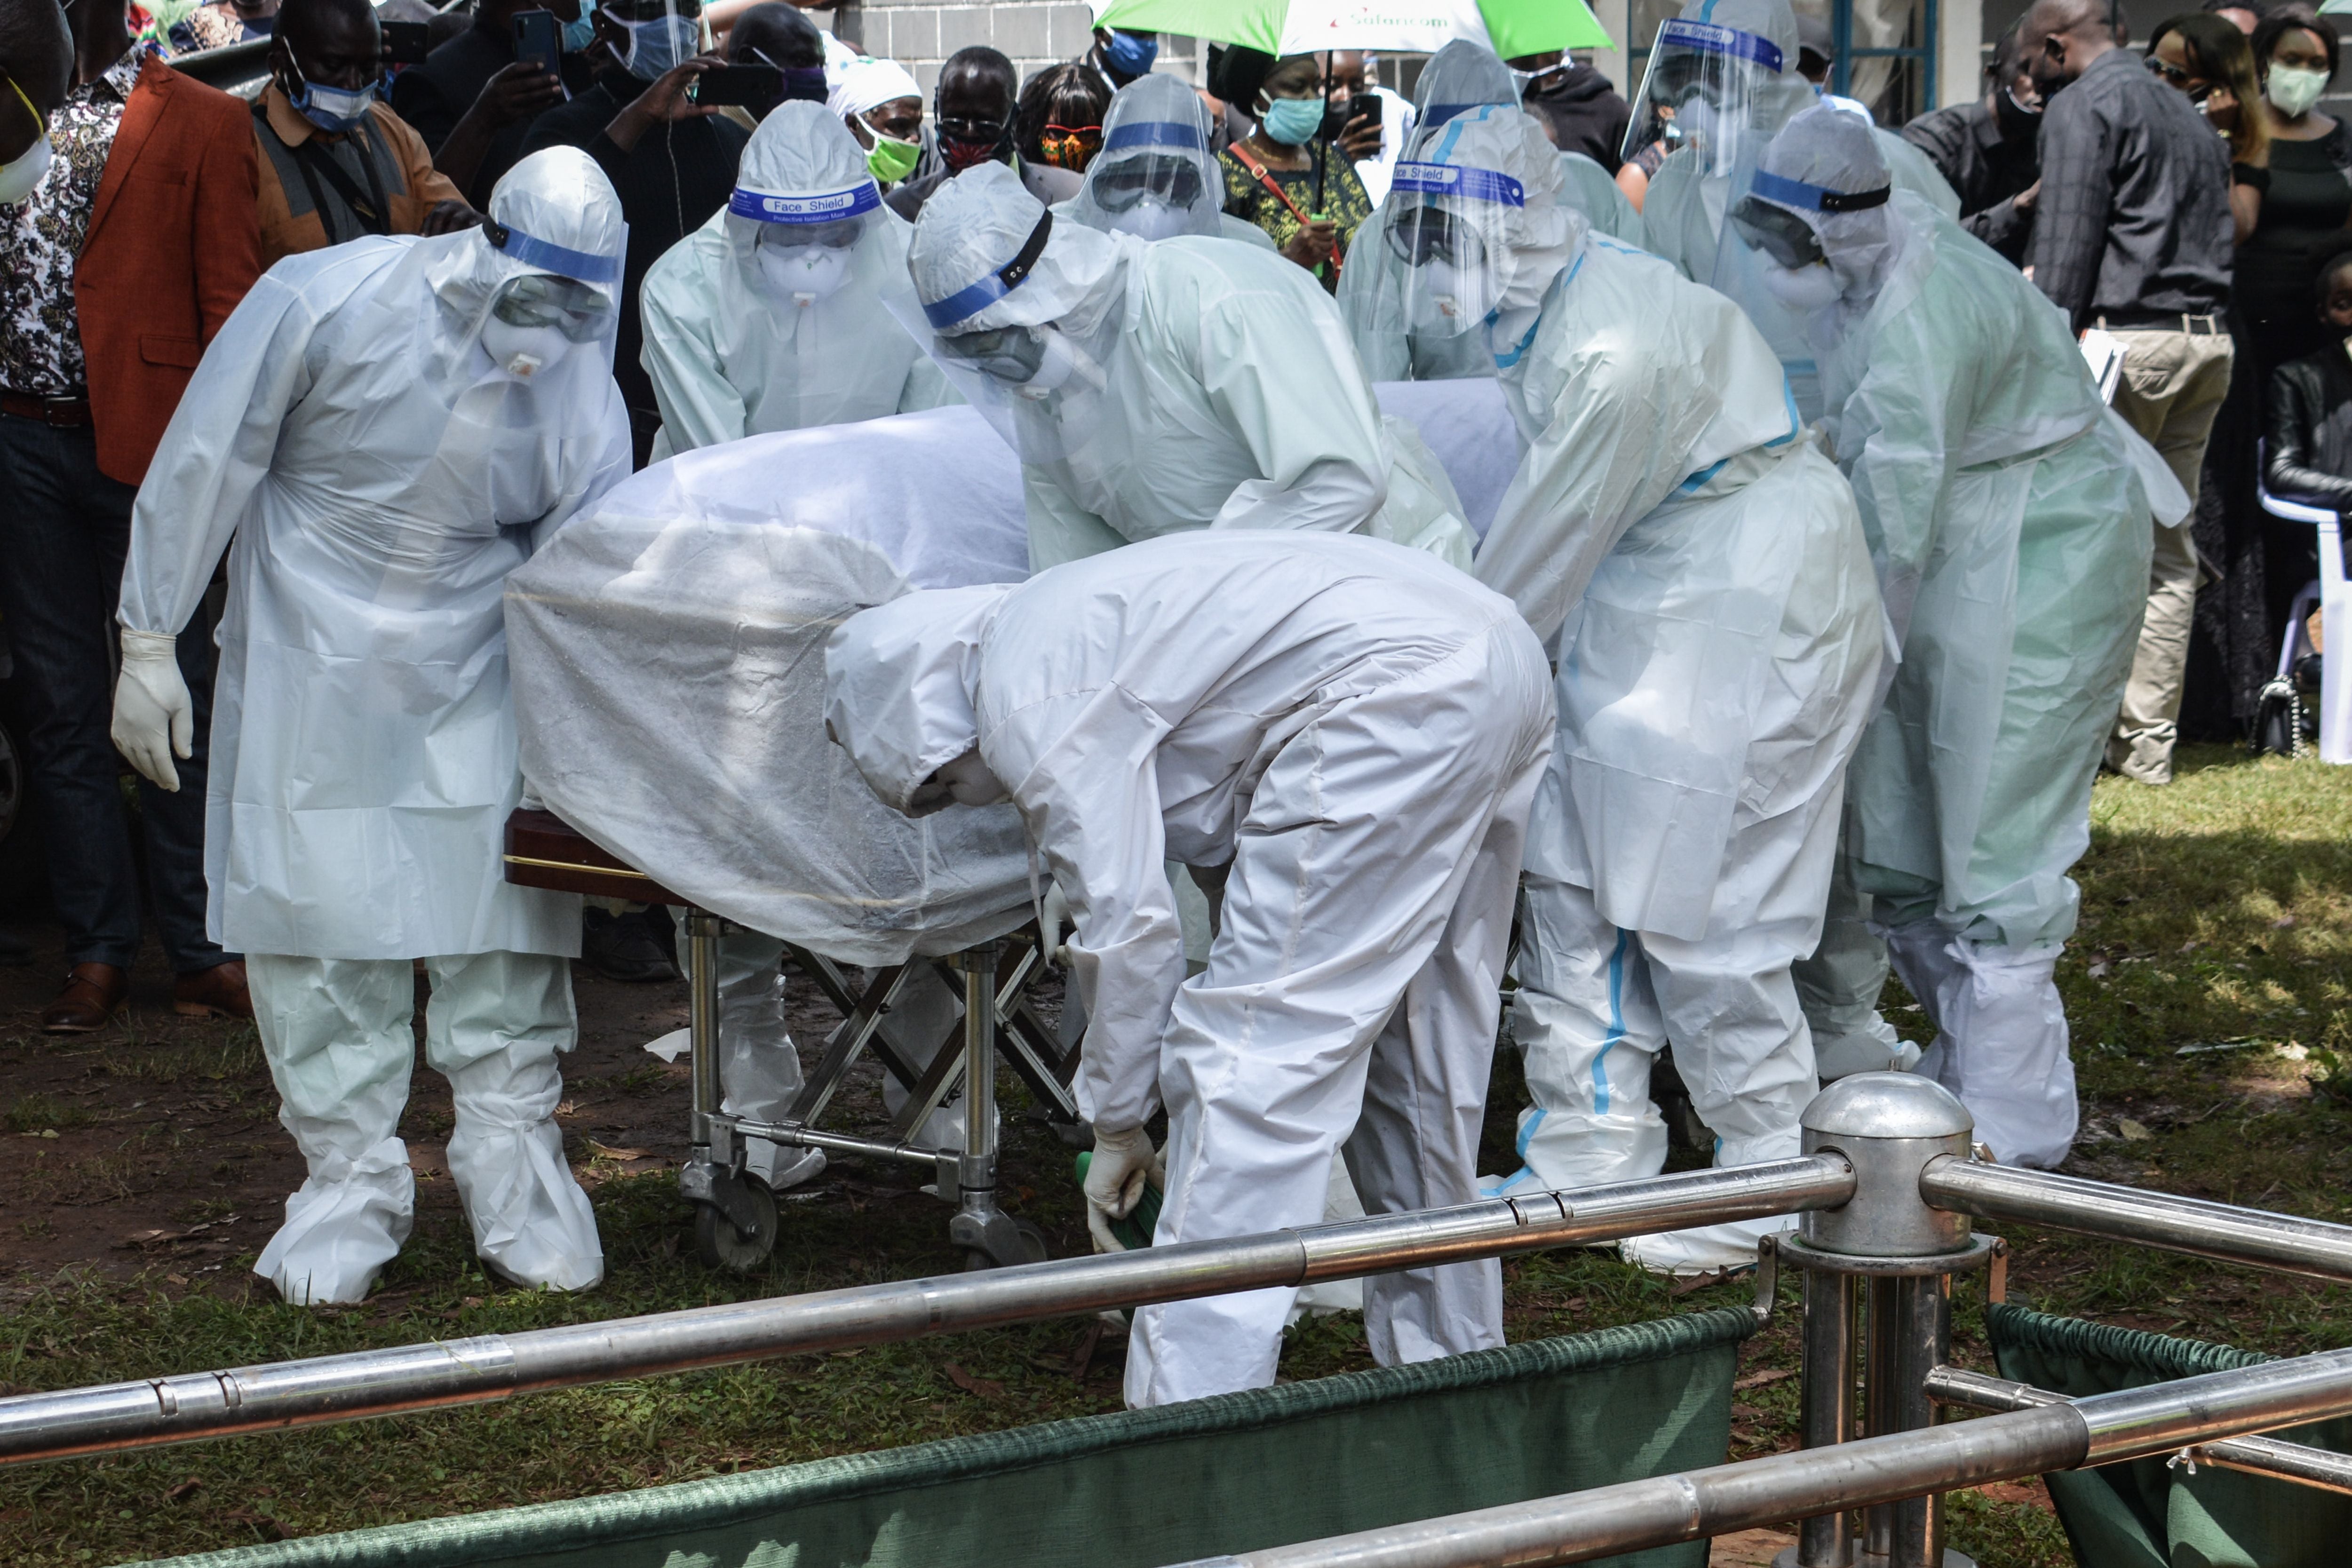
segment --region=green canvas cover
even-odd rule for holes
[[[2095,1469],[2053,1474],[2045,1478],[2081,1568],[2340,1568],[2352,1550],[2352,1497],[2201,1465],[2193,1476],[2158,1458]],[[2042,1314],[2002,1303],[1988,1310],[1989,1333],[2001,1376],[2075,1397],[2252,1365],[2275,1359],[2267,1354]],[[2352,1451],[2352,1417],[2271,1433],[2281,1438],[2339,1451]]]
[[[1158,1408],[1087,1417],[646,1489],[171,1559],[174,1568],[919,1568],[1003,1563],[1024,1568],[1148,1568],[1705,1467],[1725,1460],[1738,1346],[1757,1326],[1747,1311],[1715,1310]],[[1705,1541],[1610,1560],[1627,1568],[1705,1568]]]

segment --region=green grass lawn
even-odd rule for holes
[[[2061,969],[2084,1099],[2083,1173],[2334,1220],[2352,1213],[2352,1108],[2327,1079],[2352,1054],[2352,1028],[2342,1018],[2352,940],[2352,773],[2210,749],[2192,752],[2169,790],[2100,783],[2078,936]],[[31,1468],[0,1475],[0,1562],[15,1564],[106,1563],[656,1484],[1118,1408],[1118,1352],[1108,1345],[1085,1357],[1086,1322],[1062,1322],[537,1396],[504,1405]],[[669,1174],[614,1178],[596,1191],[611,1278],[588,1296],[552,1299],[496,1289],[476,1270],[453,1214],[429,1211],[376,1299],[362,1308],[310,1312],[172,1289],[62,1276],[0,1311],[0,1380],[20,1392],[616,1316],[954,1269],[940,1205],[880,1173],[786,1207],[786,1238],[761,1279],[716,1278],[698,1264]],[[2346,1343],[2347,1292],[2012,1226],[2011,1296],[2044,1309],[2288,1353]],[[1591,1253],[1522,1258],[1507,1267],[1510,1331],[1518,1340],[1745,1300],[1745,1283],[1684,1292]],[[1998,1489],[1956,1498],[1954,1543],[1992,1568],[2041,1568],[2071,1561],[2054,1521],[2042,1508]],[[1015,1210],[1044,1226],[1060,1254],[1084,1245],[1067,1150],[1032,1121],[1014,1120],[1007,1152]],[[1794,1443],[1797,1379],[1760,1381],[1737,1395],[1735,1452],[1759,1454]],[[1307,1377],[1367,1364],[1359,1324],[1340,1317],[1305,1327],[1286,1352],[1285,1376]],[[1796,1366],[1793,1311],[1749,1344],[1744,1373]],[[1986,1366],[1979,1285],[1959,1289],[1959,1359]],[[1518,1089],[1515,1062],[1498,1069],[1489,1141],[1507,1141]],[[17,1131],[58,1124],[58,1108],[29,1107]],[[1919,1016],[1891,988],[1892,1016],[1916,1037]]]

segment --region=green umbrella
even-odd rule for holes
[[[1611,47],[1612,42],[1583,0],[1476,0],[1474,15],[1470,0],[1098,0],[1097,25],[1200,37],[1277,55],[1361,48],[1429,54],[1457,37],[1487,43],[1505,59],[1559,49]]]

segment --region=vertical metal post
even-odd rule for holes
[[[1895,1344],[1894,1385],[1888,1397],[1895,1430],[1922,1430],[1936,1424],[1938,1410],[1927,1394],[1926,1380],[1931,1369],[1948,1362],[1951,1276],[1938,1275],[1895,1279],[1893,1338]],[[1887,1568],[1940,1568],[1944,1559],[1944,1498],[1939,1492],[1893,1504],[1893,1537]]]
[[[1879,1437],[1900,1428],[1898,1308],[1899,1279],[1877,1277],[1867,1279],[1864,1372],[1864,1426],[1867,1436]],[[1865,1510],[1862,1552],[1883,1563],[1891,1552],[1895,1524],[1895,1504],[1876,1504]]]
[[[1801,1435],[1805,1448],[1826,1447],[1848,1441],[1854,1437],[1854,1313],[1857,1295],[1854,1276],[1811,1269],[1804,1273],[1802,1331]],[[1852,1514],[1843,1511],[1810,1518],[1801,1522],[1797,1568],[1848,1568],[1853,1553]]]
[[[698,908],[689,908],[687,918],[690,1011],[689,1026],[692,1100],[690,1141],[698,1151],[717,1142],[723,1146],[715,1151],[719,1163],[732,1163],[731,1140],[722,1135],[715,1141],[713,1121],[721,1105],[719,1019],[718,942],[723,923],[719,917]]]
[[[990,942],[968,950],[959,956],[964,977],[964,1086],[965,1148],[961,1169],[961,1207],[966,1213],[992,1214],[996,1208],[995,1014],[996,973],[1001,944]]]

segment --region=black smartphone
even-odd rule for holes
[[[690,94],[694,102],[704,107],[741,106],[768,110],[780,100],[782,91],[782,74],[776,67],[756,64],[726,66],[708,69],[697,77]]]
[[[542,8],[520,11],[512,16],[517,60],[535,61],[551,76],[561,78],[562,25],[551,12]]]
[[[1320,134],[1322,139],[1335,143],[1340,140],[1347,126],[1360,118],[1369,117],[1375,125],[1381,123],[1382,113],[1381,100],[1376,93],[1360,91],[1339,104],[1328,105]]]
[[[425,60],[430,47],[429,24],[420,22],[394,22],[381,23],[382,49],[381,58],[383,64],[389,66],[418,64]]]

